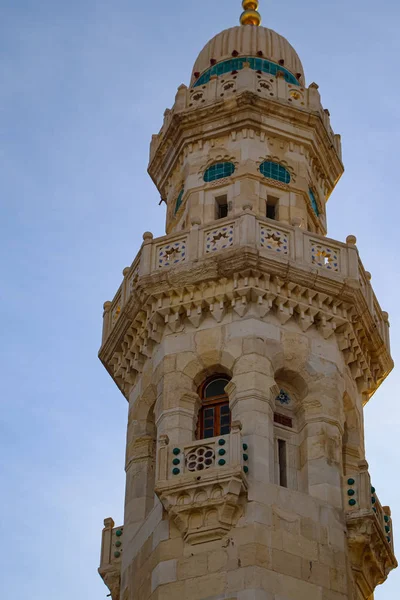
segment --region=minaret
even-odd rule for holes
[[[147,231],[133,265],[123,270],[123,281],[112,302],[105,303],[100,359],[129,403],[126,460],[125,525],[118,527],[108,518],[103,531],[100,573],[115,600],[368,600],[396,565],[390,509],[382,505],[370,480],[364,445],[363,408],[393,367],[390,353],[388,316],[379,305],[351,234],[344,243],[327,237],[326,203],[343,171],[340,136],[334,133],[315,82],[307,87],[301,61],[287,39],[262,26],[257,0],[244,0],[240,25],[223,31],[206,44],[195,62],[189,87],[179,86],[173,107],[165,111],[163,127],[151,140],[149,173],[166,204],[166,235],[156,239]]]

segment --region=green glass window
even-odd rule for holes
[[[233,163],[229,162],[222,162],[220,163],[216,163],[212,165],[205,171],[204,176],[204,182],[211,182],[223,178],[231,176],[235,172],[235,167]]]
[[[309,191],[309,195],[312,207],[316,216],[319,216],[320,213],[319,212],[318,205],[314,194],[312,189],[310,187]]]
[[[260,171],[264,177],[270,178],[275,180],[287,184],[290,182],[291,178],[289,171],[286,168],[279,164],[271,161],[264,161],[260,166]]]
[[[175,214],[177,213],[182,203],[183,196],[184,192],[184,189],[182,189],[177,198],[175,206],[174,213]]]
[[[229,379],[225,378],[212,379],[213,380],[207,384],[204,390],[204,398],[208,398],[216,396],[225,395],[225,388],[229,382]]]
[[[249,63],[252,70],[259,71],[263,73],[275,76],[279,72],[283,73],[286,82],[300,87],[300,83],[292,73],[282,66],[265,59],[252,57],[239,57],[220,62],[214,65],[201,74],[199,78],[194,82],[193,87],[196,87],[207,84],[210,80],[211,76],[215,75],[220,76],[235,71],[239,71],[243,69],[245,63]]]

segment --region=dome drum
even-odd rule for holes
[[[195,85],[197,80],[211,67],[215,66],[233,57],[237,57],[243,60],[243,57],[262,58],[281,67],[292,75],[294,80],[299,80],[304,86],[304,73],[302,64],[296,52],[286,39],[272,30],[264,27],[246,26],[238,26],[223,31],[210,40],[200,53],[194,65],[191,86]]]

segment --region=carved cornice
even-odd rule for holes
[[[309,271],[292,261],[266,257],[251,247],[233,248],[178,267],[139,278],[130,299],[123,308],[116,324],[100,350],[100,358],[126,397],[138,374],[142,372],[145,361],[152,356],[154,346],[160,342],[165,331],[179,332],[188,327],[197,328],[206,315],[210,315],[219,323],[231,310],[240,317],[250,313],[260,319],[269,319],[272,313],[281,324],[294,319],[303,331],[316,326],[325,338],[335,334],[342,352],[353,378],[364,391],[372,394],[394,366],[387,347],[378,332],[358,282],[334,277],[321,271]]]
[[[260,96],[253,91],[244,91],[236,95],[227,102],[223,100],[200,106],[194,111],[189,109],[178,113],[173,112],[165,129],[161,135],[157,150],[150,162],[148,171],[159,190],[164,190],[169,176],[186,145],[228,134],[249,127],[257,131],[276,135],[288,141],[297,141],[309,149],[311,159],[318,159],[319,163],[330,189],[334,187],[343,172],[343,165],[333,145],[332,140],[324,124],[320,111],[300,108],[278,100]],[[295,134],[284,127],[285,122],[289,125],[295,122],[297,130]],[[314,135],[310,135],[313,130]]]

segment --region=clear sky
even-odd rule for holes
[[[122,523],[124,487],[124,453],[127,404],[96,357],[101,335],[103,302],[112,298],[122,278],[122,269],[133,261],[145,230],[163,234],[165,207],[158,207],[159,196],[146,172],[150,136],[159,130],[165,108],[172,105],[178,85],[189,82],[193,62],[204,44],[217,32],[238,23],[240,0],[209,0],[169,3],[164,0],[68,0],[0,0],[0,102],[1,302],[1,390],[0,437],[2,450],[0,512],[2,539],[1,596],[10,600],[101,599],[108,593],[97,573],[103,517],[113,516],[117,524]],[[324,106],[330,110],[334,131],[342,134],[346,172],[328,203],[329,236],[341,240],[354,233],[366,268],[372,272],[374,288],[384,310],[390,313],[393,355],[398,361],[400,350],[400,323],[398,270],[399,204],[396,191],[399,173],[399,4],[393,0],[335,0],[329,3],[312,0],[260,1],[265,24],[288,38],[302,58],[308,83],[318,82]],[[400,449],[399,366],[365,409],[368,463],[381,502],[391,505],[400,538]],[[400,570],[376,594],[376,600],[392,600],[398,597]]]

